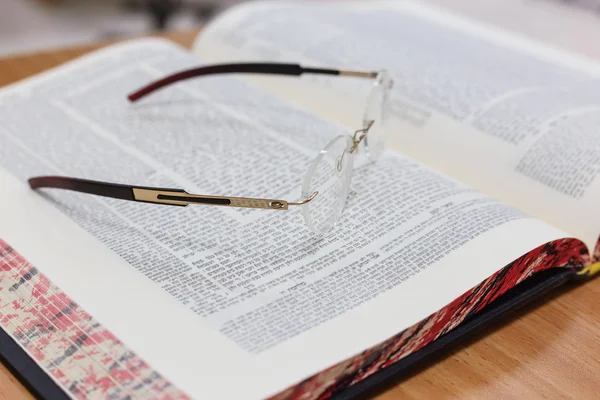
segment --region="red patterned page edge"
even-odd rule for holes
[[[517,259],[453,301],[445,307],[402,332],[381,343],[306,379],[297,385],[288,388],[269,398],[269,400],[325,400],[410,355],[455,328],[468,318],[482,310],[500,296],[534,274],[552,268],[569,268],[580,271],[590,260],[590,254],[585,244],[575,239],[563,239],[550,242],[535,249]]]
[[[119,398],[132,394],[161,399],[188,399],[187,395],[167,381],[90,316],[4,241],[0,240],[0,323],[37,363],[51,375],[72,398],[82,399],[90,397]],[[391,338],[351,358],[337,364],[271,397],[270,400],[302,400],[325,399],[359,382],[415,352],[456,327],[462,322],[484,308],[514,286],[536,273],[555,267],[579,269],[591,258],[583,242],[572,239],[562,239],[543,245],[514,261],[434,314]]]
[[[69,397],[77,399],[97,398],[110,399],[133,398],[139,397],[157,399],[188,399],[187,395],[165,379],[142,359],[130,350],[110,332],[57,287],[9,245],[0,239],[0,325],[53,380]]]

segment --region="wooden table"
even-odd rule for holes
[[[501,326],[497,326],[441,360],[395,386],[386,388],[377,396],[375,400],[447,398],[476,399],[519,398],[555,398],[600,399],[600,278],[586,284],[548,297],[527,308]],[[106,44],[97,44],[85,47],[46,52],[4,59],[0,59],[0,87],[55,66]],[[33,398],[28,393],[4,367],[0,365],[0,400],[9,400]],[[167,35],[170,39],[189,47],[197,32],[184,32]]]

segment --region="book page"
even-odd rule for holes
[[[337,68],[388,69],[395,80],[389,125],[389,146],[457,179],[583,239],[591,249],[595,246],[600,230],[600,214],[596,211],[600,197],[600,151],[596,127],[600,118],[600,68],[595,62],[562,53],[518,35],[506,33],[422,5],[409,2],[336,2],[327,4],[284,2],[261,2],[235,8],[217,20],[200,34],[194,50],[210,62],[233,60],[276,60]],[[370,82],[344,77],[304,77],[297,79],[252,76],[248,79],[327,118],[337,121],[351,130],[360,128]]]
[[[374,164],[357,163],[347,205],[334,233],[322,239],[307,230],[298,208],[286,212],[203,206],[173,207],[113,199],[56,189],[30,190],[26,179],[41,175],[59,175],[134,185],[182,188],[191,193],[298,200],[304,171],[323,146],[345,130],[231,76],[191,80],[163,90],[134,105],[125,100],[128,93],[168,73],[197,63],[197,59],[176,45],[155,40],[133,42],[106,49],[48,73],[0,91],[0,236],[156,370],[195,399],[263,398],[386,339],[430,315],[526,252],[567,234],[456,181],[427,168],[400,153],[387,152]]]
[[[598,3],[594,0],[563,1],[559,0],[541,0],[537,1],[521,0],[505,0],[501,3],[475,1],[471,0],[424,0],[424,2],[436,5],[476,20],[484,22],[512,31],[517,32],[545,43],[599,60],[600,56],[600,47],[590,38],[600,36],[599,14],[597,8]]]

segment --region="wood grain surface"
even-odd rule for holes
[[[538,301],[504,322],[490,329],[401,382],[381,389],[380,393],[374,395],[375,400],[410,399],[522,399],[555,398],[600,399],[600,280],[596,279],[585,284],[567,288]],[[64,49],[0,59],[0,86],[14,82],[60,64],[92,50],[108,44],[104,43],[71,49]],[[0,400],[29,399],[33,398],[0,363]],[[191,46],[197,32],[175,32],[165,36],[187,47]]]

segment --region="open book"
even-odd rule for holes
[[[600,120],[600,64],[554,50],[520,37],[409,2],[307,4],[260,2],[231,8],[202,32],[191,52],[165,40],[145,39],[114,45],[0,91],[0,322],[4,330],[47,375],[56,393],[70,397],[151,397],[311,399],[354,395],[463,329],[505,299],[514,287],[530,287],[532,297],[542,287],[591,276],[599,269],[600,142],[597,127]],[[386,150],[375,163],[365,162],[359,150],[347,203],[332,233],[322,238],[305,227],[300,206],[284,211],[198,205],[171,207],[48,188],[34,190],[27,184],[31,177],[53,175],[139,186],[180,188],[192,193],[301,201],[302,176],[316,154],[337,135],[350,134],[361,124],[370,81],[349,76],[304,75],[299,77],[248,74],[207,76],[181,81],[132,104],[127,95],[164,76],[201,65],[247,62],[291,62],[318,68],[376,70],[387,68],[394,80]]]

